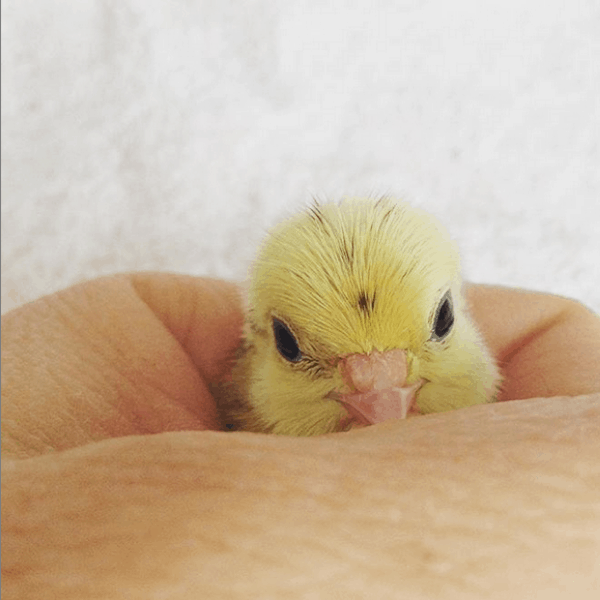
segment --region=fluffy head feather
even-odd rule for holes
[[[343,429],[346,409],[330,395],[345,386],[338,364],[341,357],[397,349],[405,350],[408,368],[407,385],[424,379],[416,400],[421,413],[434,412],[491,401],[499,382],[498,371],[468,317],[462,296],[458,253],[447,233],[431,216],[402,202],[385,199],[376,201],[352,198],[337,204],[317,205],[276,227],[264,243],[254,265],[248,299],[250,307],[246,327],[246,350],[234,372],[234,387],[243,398],[243,407],[238,413],[238,426],[253,430],[306,436]],[[445,339],[438,341],[432,333],[438,306],[449,291],[454,308],[454,325]],[[277,349],[273,324],[275,319],[286,325],[302,353],[299,360],[286,360]]]

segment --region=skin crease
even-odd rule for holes
[[[548,396],[562,397],[478,406],[309,439],[200,430],[217,429],[216,411],[206,386],[226,376],[243,320],[236,286],[222,281],[161,274],[140,274],[100,279],[76,286],[12,311],[2,318],[2,590],[6,598],[304,598],[573,598],[595,598],[600,581],[600,369],[600,319],[573,300],[489,286],[471,286],[467,293],[472,313],[506,377],[502,400]]]

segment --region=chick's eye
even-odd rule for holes
[[[302,358],[302,354],[294,337],[287,326],[282,322],[274,318],[273,321],[273,330],[276,346],[280,354],[287,360],[291,362],[297,362]]]
[[[432,339],[439,341],[446,337],[452,328],[454,321],[454,316],[452,300],[449,290],[442,299],[436,311],[432,333]]]

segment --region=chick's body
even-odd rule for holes
[[[244,345],[233,371],[232,382],[219,402],[224,422],[229,428],[295,435],[311,435],[343,430],[357,424],[367,424],[413,412],[436,412],[493,401],[499,382],[499,371],[468,316],[462,294],[458,252],[445,230],[429,215],[390,198],[375,201],[354,198],[335,204],[318,205],[277,226],[262,246],[251,273]],[[402,410],[394,404],[406,403]]]

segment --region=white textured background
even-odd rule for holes
[[[123,270],[157,269],[242,279],[258,239],[269,225],[317,195],[323,197],[386,192],[403,196],[437,214],[460,242],[468,278],[572,295],[600,312],[600,2],[596,0],[145,0],[2,0],[2,311],[85,278]]]

